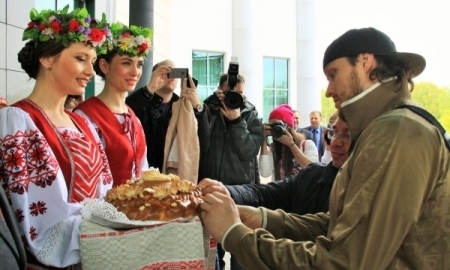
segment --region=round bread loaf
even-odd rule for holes
[[[164,175],[157,172],[152,172],[142,175],[141,179],[134,181],[130,181],[126,184],[118,186],[108,191],[105,197],[105,201],[115,206],[118,211],[122,212],[131,220],[138,220],[145,221],[149,220],[162,221],[169,221],[178,218],[188,218],[199,214],[200,208],[200,204],[203,202],[201,190],[192,183],[181,179],[175,175]]]

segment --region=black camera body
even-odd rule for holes
[[[285,131],[287,127],[287,126],[284,122],[280,121],[273,122],[275,123],[270,124],[271,128],[271,136],[275,139],[277,139],[284,135]]]
[[[239,66],[238,62],[230,62],[228,70],[227,77],[228,90],[224,91],[224,103],[227,108],[232,109],[236,109],[240,108],[243,104],[243,99],[242,95],[235,91],[234,88],[236,85],[238,80]],[[220,107],[221,103],[217,95],[213,94],[206,99],[205,102],[208,106],[216,107]]]

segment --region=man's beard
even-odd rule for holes
[[[354,67],[350,75],[350,81],[349,85],[350,91],[350,96],[346,99],[348,100],[354,97],[363,92],[364,89],[362,88],[361,83],[357,75],[356,70]]]
[[[354,67],[349,78],[348,89],[349,87],[349,92],[348,94],[342,102],[348,101],[349,100],[354,97],[363,92],[364,90],[361,85],[361,83],[357,75],[356,70]],[[337,108],[339,114],[339,118],[343,119],[345,122],[346,120],[344,116],[341,112],[342,106],[341,108],[342,104],[341,102]]]

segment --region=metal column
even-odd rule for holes
[[[130,0],[129,13],[129,25],[135,25],[139,26],[148,27],[154,30],[154,0]],[[153,65],[153,53],[151,50],[144,61],[143,71],[142,75],[137,85],[137,89],[147,84],[151,76],[151,72]],[[153,47],[153,40],[152,45]]]

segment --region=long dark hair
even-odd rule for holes
[[[290,148],[275,140],[274,140],[271,146],[271,150],[273,154],[274,170],[275,180],[281,180],[280,169],[282,168],[284,172],[285,176],[290,176],[293,170],[293,162],[294,156]],[[300,147],[301,140],[296,133],[291,127],[287,126],[287,129],[293,137],[295,144]],[[281,160],[281,165],[280,163]]]

